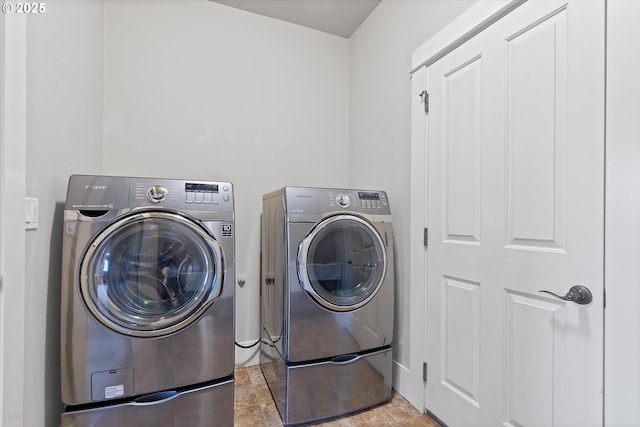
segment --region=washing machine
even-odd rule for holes
[[[234,289],[235,275],[233,186],[227,182],[107,176],[73,175],[69,180],[64,216],[61,293],[61,394],[65,409],[61,416],[62,426],[84,427],[145,426],[212,426],[233,426],[234,342]]]
[[[261,316],[262,321],[261,368],[285,425],[293,425],[338,417],[374,406],[390,399],[394,313],[394,256],[391,214],[387,193],[381,191],[296,187],[286,187],[263,196],[262,241]]]

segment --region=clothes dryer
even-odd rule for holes
[[[286,187],[263,197],[262,262],[263,278],[261,287],[262,321],[261,366],[284,423],[290,425],[336,417],[384,402],[391,397],[391,360],[394,314],[394,257],[391,215],[387,194],[383,191]]]
[[[61,389],[65,410],[61,416],[62,426],[209,426],[214,418],[219,426],[233,426],[234,338],[234,290],[235,274],[233,189],[231,183],[107,176],[74,175],[70,177],[64,215],[61,303]]]

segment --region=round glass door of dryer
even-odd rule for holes
[[[326,309],[339,312],[355,310],[367,304],[376,294],[382,285],[386,274],[386,250],[380,234],[368,221],[353,215],[337,215],[326,219],[316,225],[300,244],[298,250],[298,274],[301,285],[314,300]]]
[[[184,328],[199,318],[221,293],[223,276],[223,254],[220,245],[207,231],[196,222],[180,214],[165,212],[143,212],[119,219],[101,232],[90,245],[81,264],[80,279],[81,293],[87,307],[98,321],[107,327],[124,335],[142,337],[152,337],[170,334]]]

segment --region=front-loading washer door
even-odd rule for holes
[[[379,233],[367,220],[354,215],[342,214],[329,217],[317,224],[299,245],[297,261],[298,265],[298,275],[301,285],[314,300],[326,309],[341,312],[355,310],[367,304],[376,294],[382,285],[385,277],[387,259],[385,246]]]
[[[221,293],[224,273],[223,253],[220,244],[203,228],[195,221],[181,214],[168,212],[148,211],[124,217],[103,230],[90,245],[82,261],[80,273],[80,291],[87,307],[96,319],[109,328],[124,335],[140,337],[155,337],[173,333],[187,326],[199,318]]]

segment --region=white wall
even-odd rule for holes
[[[349,71],[348,40],[207,1],[105,1],[104,56],[104,109],[105,121],[103,157],[104,173],[109,174],[232,181],[236,194],[236,254],[238,274],[247,276],[246,286],[236,289],[236,340],[247,343],[259,339],[259,282],[260,217],[263,194],[286,185],[344,187],[347,182],[348,154]],[[237,350],[236,363],[245,363],[252,353]]]
[[[24,211],[23,204],[25,195],[26,123],[26,69],[27,65],[26,16],[3,14],[0,18],[0,273],[2,280],[0,289],[0,425],[7,427],[21,427],[23,423],[23,380],[25,369],[24,357],[25,307],[25,292],[24,288],[25,258]]]
[[[409,369],[410,336],[409,230],[411,159],[411,97],[418,97],[418,93],[411,93],[411,82],[409,76],[412,52],[475,2],[473,0],[463,1],[440,0],[426,1],[404,0],[383,0],[350,39],[350,103],[349,186],[359,188],[383,189],[388,191],[392,212],[396,254],[396,322],[394,360]],[[411,325],[422,329],[424,325]],[[421,366],[423,360],[415,361]]]
[[[613,427],[630,427],[638,424],[640,417],[640,345],[640,313],[638,306],[640,291],[639,281],[640,273],[640,196],[640,173],[637,168],[640,163],[640,123],[638,119],[640,115],[640,82],[637,78],[640,72],[640,58],[638,54],[637,43],[640,33],[636,20],[640,13],[640,2],[624,1],[609,1],[607,7],[607,67],[606,194],[605,279],[606,289],[605,332],[605,425]]]
[[[102,150],[102,82],[103,7],[101,2],[56,1],[48,2],[45,14],[29,16],[27,24],[27,133],[26,195],[39,199],[39,228],[26,233],[26,299],[24,405],[24,426],[58,426],[62,404],[60,400],[60,350],[59,346],[60,326],[60,290],[62,217],[68,177],[73,173],[100,173]]]

